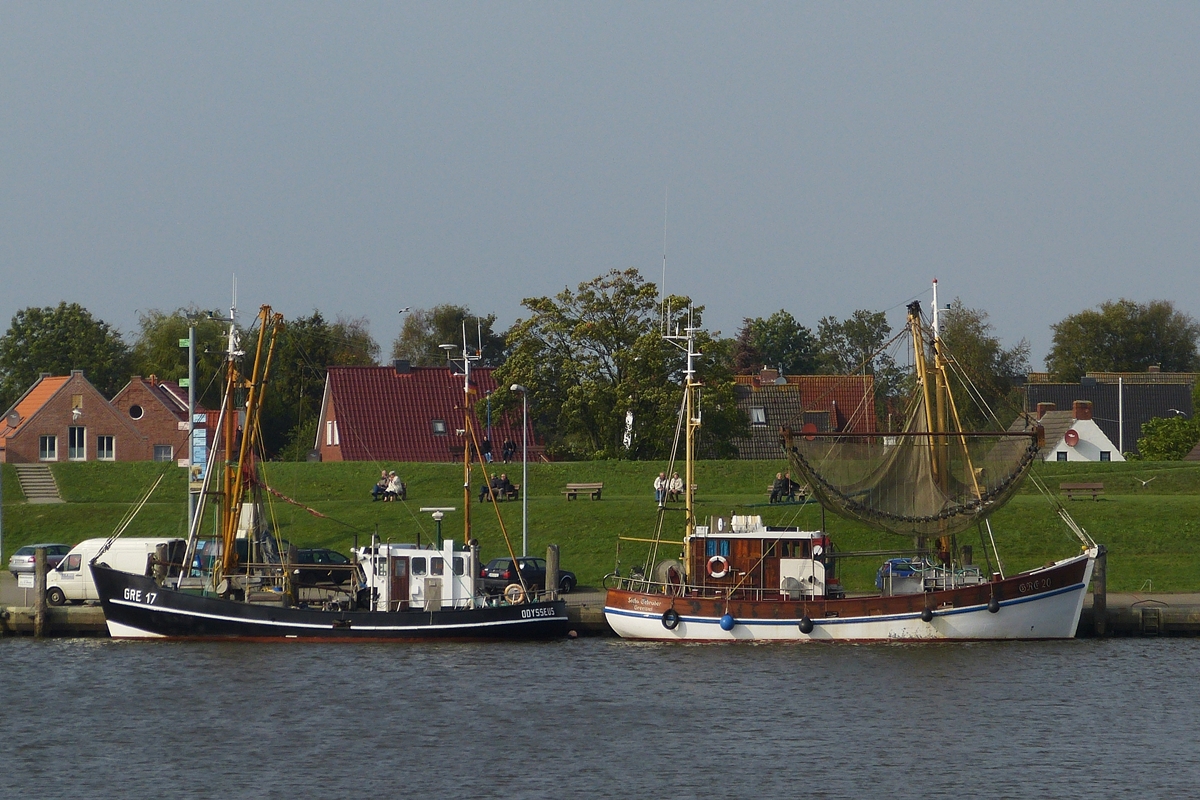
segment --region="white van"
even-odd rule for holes
[[[51,605],[61,605],[69,601],[81,602],[99,600],[89,565],[107,539],[97,538],[83,541],[70,550],[58,565],[47,573],[46,590],[47,602]],[[118,538],[99,560],[117,570],[141,575],[150,574],[150,559],[160,545],[166,545],[172,550],[181,550],[185,541],[178,538]]]

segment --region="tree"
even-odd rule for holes
[[[887,346],[891,337],[891,329],[884,312],[874,312],[859,309],[843,322],[831,316],[819,319],[817,337],[819,370],[826,374],[868,374],[873,375],[877,414],[882,418],[891,400],[901,394],[911,374],[898,367]]]
[[[45,372],[64,376],[74,369],[82,370],[89,381],[105,396],[111,398],[130,378],[130,360],[129,349],[117,330],[104,322],[95,318],[80,304],[61,302],[57,307],[28,307],[15,314],[5,335],[0,338],[0,407],[8,408]]]
[[[531,315],[517,322],[508,334],[509,357],[496,374],[500,388],[493,396],[493,409],[515,407],[520,402],[507,387],[514,382],[527,387],[533,419],[555,452],[565,456],[592,458],[660,458],[670,452],[686,360],[682,351],[663,341],[656,285],[646,282],[637,270],[612,271],[552,297],[528,298],[522,302]],[[727,353],[719,351],[711,337],[701,330],[697,338],[703,356],[696,368],[706,387],[702,408],[713,454],[730,454],[729,434],[745,426],[733,400],[732,380],[727,368]],[[672,330],[689,325],[688,311],[674,311],[667,324]],[[633,440],[627,449],[623,441],[627,413],[634,414]],[[690,299],[674,296],[665,300],[668,308],[689,309]],[[703,308],[691,309],[690,324],[700,328]]]
[[[1160,461],[1181,461],[1195,446],[1200,439],[1200,421],[1177,416],[1168,418],[1152,418],[1142,425],[1141,435],[1138,440],[1138,450],[1142,459]]]
[[[1059,381],[1076,382],[1088,371],[1132,372],[1145,371],[1150,365],[1158,365],[1167,372],[1194,371],[1200,363],[1196,346],[1200,338],[1200,327],[1191,316],[1176,310],[1172,302],[1163,300],[1141,303],[1123,299],[1103,303],[1096,309],[1089,309],[1067,317],[1051,326],[1053,331],[1052,347],[1046,359],[1047,368]]]
[[[314,419],[319,415],[328,366],[374,365],[381,349],[370,334],[368,321],[364,318],[347,319],[340,317],[330,324],[318,310],[308,316],[286,321],[278,336],[271,368],[270,384],[264,396],[262,423],[264,448],[269,456],[277,457],[285,451],[289,458],[302,459],[312,447]],[[260,331],[254,330],[244,336],[245,370],[249,370]]]
[[[951,370],[951,390],[958,399],[957,405],[964,427],[985,428],[996,422],[1010,420],[1023,408],[1023,399],[1016,380],[1028,372],[1029,343],[1023,339],[1011,348],[1004,349],[998,339],[991,334],[992,328],[986,311],[967,308],[960,299],[956,299],[940,316],[941,336],[945,352],[957,368]],[[981,402],[991,409],[991,414],[979,406]],[[968,396],[977,402],[963,402]]]
[[[808,374],[814,372],[818,365],[818,343],[811,330],[797,322],[791,314],[782,309],[765,319],[761,318],[745,319],[736,339],[732,365],[739,374],[750,374],[765,366],[778,369],[784,374]]]
[[[132,347],[131,358],[133,373],[146,377],[154,375],[162,379],[176,381],[188,377],[188,350],[179,343],[189,338],[189,325],[196,324],[196,395],[198,403],[213,409],[219,408],[223,390],[224,366],[227,347],[228,324],[220,321],[221,311],[210,312],[190,307],[178,309],[168,314],[158,310],[151,310],[139,316],[140,332]]]
[[[493,329],[496,318],[494,314],[481,317],[473,314],[468,307],[443,304],[430,309],[417,309],[406,316],[400,333],[392,346],[392,359],[407,359],[415,366],[443,366],[446,361],[446,353],[440,348],[441,344],[455,344],[453,353],[457,355],[462,349],[465,328],[467,346],[474,348],[482,342],[480,363],[484,366],[498,367],[504,359],[504,337],[496,334]]]

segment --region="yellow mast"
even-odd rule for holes
[[[278,331],[282,324],[282,315],[272,315],[270,306],[264,305],[260,308],[259,321],[260,334],[257,343],[254,361],[248,385],[245,414],[236,463],[232,459],[236,441],[237,425],[234,391],[227,392],[224,440],[226,451],[226,466],[224,484],[224,511],[222,521],[222,576],[229,574],[237,566],[236,536],[241,514],[249,456],[257,444],[264,391]],[[228,378],[231,387],[242,381],[234,362],[232,347],[229,355]],[[264,340],[267,345],[264,357]]]

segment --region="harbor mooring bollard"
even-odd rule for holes
[[[558,545],[554,544],[550,544],[547,549],[546,565],[546,589],[549,600],[558,600],[559,551]]]
[[[35,548],[35,584],[34,613],[34,635],[36,639],[44,638],[46,631],[47,603],[46,596],[47,552],[45,548]]]
[[[1093,620],[1094,632],[1097,637],[1103,637],[1107,635],[1106,571],[1107,549],[1102,543],[1098,548],[1098,553],[1095,561],[1093,573]]]

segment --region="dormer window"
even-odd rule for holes
[[[752,407],[749,409],[750,421],[752,425],[766,425],[767,423],[765,411],[765,408],[759,407]]]
[[[434,419],[432,422],[432,431],[434,435],[446,435],[447,432],[447,428],[445,420],[439,419]]]

